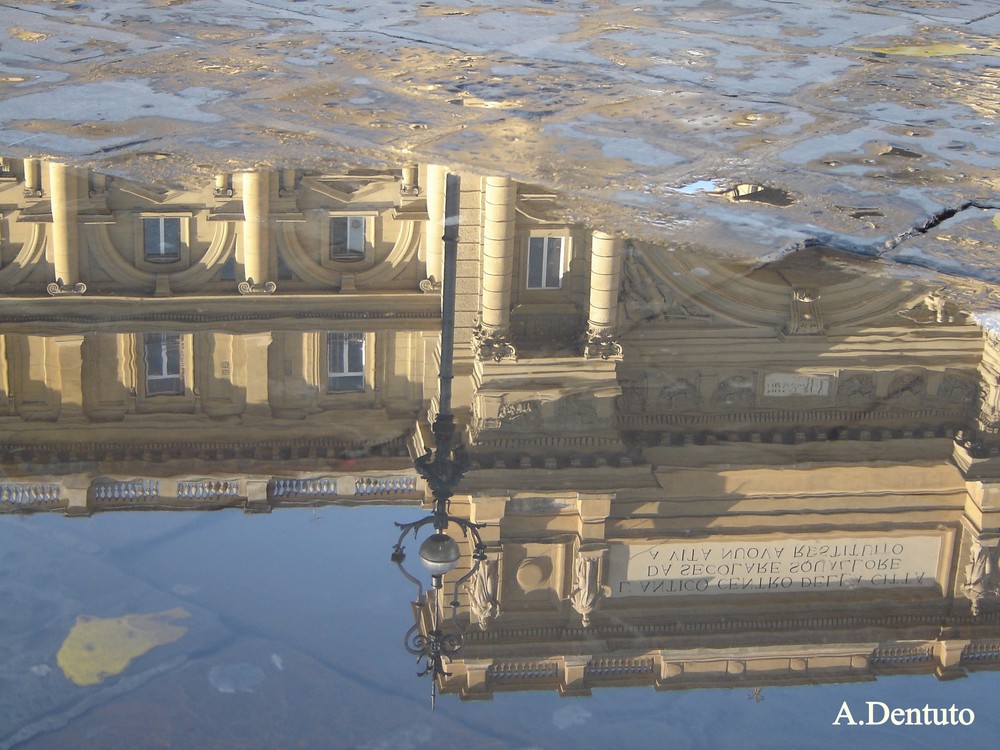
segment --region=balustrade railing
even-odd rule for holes
[[[404,475],[396,476],[370,477],[356,477],[354,495],[368,497],[373,496],[406,494],[417,492],[417,477]]]
[[[112,480],[98,481],[91,485],[91,495],[96,502],[142,502],[151,500],[159,497],[159,481],[154,479],[139,479],[116,481]]]
[[[398,475],[322,477],[318,478],[279,478],[271,480],[268,487],[268,496],[274,499],[291,501],[314,499],[355,498],[373,499],[377,498],[420,495],[420,487],[418,477],[404,474]]]
[[[236,499],[242,497],[242,490],[240,480],[185,480],[177,482],[177,498],[188,500],[209,500]]]
[[[586,672],[587,676],[602,677],[614,677],[641,674],[652,674],[654,670],[654,660],[650,658],[596,658],[586,665]]]
[[[495,681],[544,680],[553,680],[559,678],[559,668],[557,663],[553,662],[502,662],[493,664],[487,668],[487,678]]]
[[[275,479],[271,481],[268,492],[269,497],[293,500],[298,499],[335,497],[337,493],[337,480],[332,478],[320,478],[316,479]]]
[[[61,486],[57,483],[2,482],[0,486],[0,506],[39,506],[57,504],[62,500]]]

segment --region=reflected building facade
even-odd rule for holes
[[[487,559],[458,594],[466,641],[440,687],[473,700],[511,689],[554,689],[578,695],[604,685],[649,684],[661,689],[870,679],[878,674],[924,670],[946,677],[999,661],[1000,342],[930,288],[827,251],[807,250],[752,268],[679,248],[656,247],[565,221],[557,195],[504,178],[462,175],[456,288],[454,410],[472,465],[452,501],[452,513],[486,525]],[[445,169],[426,165],[326,174],[284,170],[222,174],[202,190],[159,189],[47,161],[4,159],[0,183],[0,410],[3,432],[0,508],[8,512],[59,510],[75,515],[122,508],[244,508],[250,511],[320,503],[427,502],[412,461],[429,447],[437,394]],[[471,567],[468,558],[446,580],[446,590]]]

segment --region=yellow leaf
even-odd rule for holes
[[[159,646],[176,641],[187,632],[187,628],[172,624],[173,620],[189,617],[189,613],[180,607],[169,610],[147,614],[132,614],[116,618],[98,618],[86,615],[79,616],[57,654],[57,662],[67,678],[78,685],[94,685],[125,670],[132,660]]]

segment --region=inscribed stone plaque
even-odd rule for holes
[[[844,591],[862,588],[928,588],[936,586],[942,540],[940,536],[913,535],[907,536],[764,539],[746,539],[612,545],[609,582],[612,597],[741,594],[816,591]]]
[[[772,373],[765,376],[763,396],[768,397],[813,396],[829,396],[831,389],[831,376],[811,376],[783,373]]]

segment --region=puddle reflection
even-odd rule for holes
[[[576,697],[604,687],[737,688],[758,702],[774,686],[859,683],[932,673],[944,681],[1000,666],[1000,520],[995,511],[1000,462],[1000,340],[930,285],[886,275],[874,264],[815,247],[752,268],[559,219],[567,199],[505,178],[462,174],[455,278],[453,411],[469,466],[450,499],[449,513],[482,528],[483,554],[461,544],[458,564],[413,607],[417,634],[448,628],[461,645],[435,679],[441,692],[476,701],[526,689]],[[37,569],[7,580],[8,681],[44,680],[44,701],[11,709],[1,747],[40,747],[49,726],[65,741],[92,715],[119,731],[132,692],[195,712],[194,683],[219,695],[274,699],[271,680],[302,680],[281,695],[303,701],[302,684],[336,683],[346,706],[330,723],[343,729],[378,700],[415,722],[406,654],[396,646],[408,626],[406,580],[390,582],[391,520],[407,521],[433,502],[416,460],[435,445],[431,428],[439,402],[446,170],[433,164],[329,174],[282,170],[222,174],[199,190],[162,189],[51,162],[5,159],[0,177],[0,409],[4,432],[0,501],[8,563],[25,554]],[[136,645],[133,663],[83,669],[100,694],[58,682],[54,649],[76,621],[118,623],[117,637],[135,640],[128,627],[173,612],[191,616]],[[489,712],[464,715],[452,704],[443,720],[456,744],[488,736]],[[335,536],[350,578],[373,578],[371,589],[328,582],[343,570],[325,570],[324,525]],[[113,514],[109,511],[226,509],[246,510],[209,524],[207,514]],[[741,184],[732,199],[784,201],[778,190]],[[309,724],[283,736],[312,747],[329,737]],[[560,707],[558,731],[586,724],[591,713]],[[530,737],[511,728],[484,746],[516,747]],[[63,580],[46,544],[81,566]],[[13,520],[10,516],[48,512],[87,518]],[[824,727],[844,701],[825,692]],[[172,726],[177,716],[166,709],[151,720]],[[375,622],[368,634],[344,612]],[[82,581],[105,575],[103,594]],[[231,636],[246,627],[260,643]],[[353,746],[376,741],[359,730]]]

